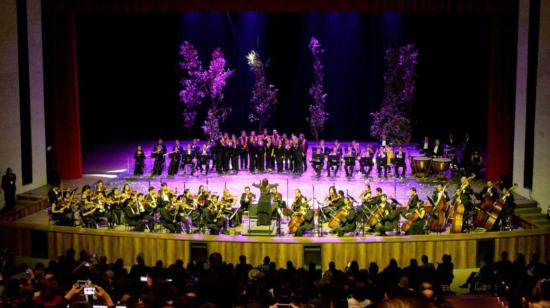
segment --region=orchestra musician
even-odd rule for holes
[[[324,166],[324,161],[325,157],[323,153],[322,152],[321,148],[317,148],[311,159],[311,164],[315,172],[317,177],[320,177],[321,175],[322,170]]]
[[[513,214],[516,207],[515,201],[510,189],[506,187],[502,187],[501,191],[501,195],[498,201],[502,206],[502,209],[493,227],[493,230],[504,230],[512,228],[511,223],[511,219]]]
[[[225,216],[227,216],[231,217],[233,213],[233,211],[232,207],[235,203],[238,197],[231,195],[230,191],[226,188],[223,192],[221,199],[219,201],[219,210],[222,211]],[[230,222],[233,227],[232,221],[230,221]]]
[[[443,148],[440,143],[440,140],[436,138],[435,143],[431,151],[431,156],[434,158],[439,158],[443,156]]]
[[[450,199],[442,184],[438,184],[436,187],[436,189],[432,194],[432,199],[435,205],[438,205],[443,197],[446,202],[450,201]]]
[[[346,151],[344,155],[344,169],[347,177],[353,177],[353,174],[355,169],[356,157],[352,146],[349,146]]]
[[[377,170],[379,179],[381,176],[382,178],[382,169],[384,172],[384,177],[387,177],[388,170],[387,159],[387,155],[385,147],[381,146],[376,156]]]
[[[146,158],[146,156],[143,151],[141,145],[138,145],[136,151],[134,155],[135,162],[134,169],[134,176],[142,176],[144,173],[144,162]]]
[[[51,207],[50,214],[51,212],[52,219],[57,225],[66,226],[73,226],[72,212],[70,208],[71,205],[70,202],[64,202],[63,198],[63,194],[57,185],[50,190],[48,194],[49,196],[49,200]],[[74,191],[71,193],[74,194]]]
[[[370,174],[372,171],[374,164],[373,160],[374,156],[374,150],[372,146],[368,145],[361,155],[359,159],[360,169],[360,171],[363,175],[363,177],[370,177]]]
[[[174,195],[170,194],[168,196],[168,204],[167,202],[165,206],[158,208],[159,218],[159,223],[166,229],[171,233],[175,233],[177,231],[178,227],[174,217],[175,217],[172,211],[174,210],[173,206],[176,206],[170,201],[176,201]]]
[[[234,216],[233,220],[231,221],[232,225],[237,226],[241,224],[242,224],[242,215],[244,211],[248,211],[250,206],[255,199],[256,199],[256,195],[252,193],[250,187],[246,186],[244,190],[244,192],[241,196],[240,201],[240,207],[237,211],[237,212]]]
[[[208,175],[210,168],[210,157],[211,155],[209,150],[207,146],[207,144],[203,144],[201,149],[198,153],[197,157],[198,165],[200,172],[205,174]]]
[[[369,184],[366,184],[363,191],[360,193],[359,198],[361,201],[361,207],[364,208],[370,208],[372,204],[372,195],[371,188]]]
[[[205,222],[210,234],[219,234],[221,230],[222,232],[226,233],[227,227],[226,218],[224,214],[223,210],[220,210],[218,197],[212,194],[209,206],[205,212]]]
[[[279,209],[283,210],[286,209],[286,201],[283,200],[282,195],[283,194],[279,193],[277,187],[272,187],[271,192],[272,200],[272,204],[276,205],[274,209],[273,208],[272,218],[277,218],[277,214],[278,210]]]
[[[329,192],[327,196],[324,200],[325,208],[324,206],[321,210],[321,219],[322,221],[326,221],[333,217],[334,214],[340,209],[343,204],[343,199],[341,195],[337,192],[334,186],[330,186],[329,188]]]
[[[195,157],[195,152],[191,149],[191,144],[187,144],[185,151],[183,151],[182,166],[183,171],[186,176],[189,172],[190,173],[192,177],[196,168],[194,161]]]
[[[295,198],[291,206],[292,211],[295,212],[299,211],[299,210],[302,206],[307,205],[308,200],[307,199],[307,198],[302,195],[300,190],[299,189],[295,189]]]
[[[374,228],[376,232],[382,235],[386,235],[386,232],[389,231],[396,230],[398,226],[400,216],[398,212],[395,207],[395,203],[388,202],[387,194],[382,194],[380,198],[380,202],[377,206],[382,208],[383,210],[382,214],[378,222]]]
[[[482,189],[478,195],[477,193],[478,199],[482,199],[486,197],[490,197],[491,198],[493,203],[497,201],[499,198],[499,193],[493,181],[489,180],[487,180],[486,184]]]
[[[391,177],[391,173],[394,161],[394,151],[392,147],[393,146],[387,146],[385,147],[386,153],[386,168],[388,172],[390,175]]]
[[[345,215],[339,222],[338,226],[334,230],[336,234],[340,237],[346,233],[351,232],[356,230],[356,224],[357,216],[352,203],[348,197],[344,197],[343,200],[343,206],[341,210]]]
[[[329,154],[327,160],[327,174],[329,178],[331,175],[331,171],[334,171],[333,175],[336,177],[341,165],[341,155],[337,146],[336,145],[337,143],[335,142],[335,146],[333,147],[331,152]]]
[[[293,215],[303,216],[303,221],[300,225],[295,233],[295,237],[299,237],[303,236],[304,232],[313,230],[314,227],[313,222],[314,218],[314,214],[313,210],[309,206],[307,200],[301,196],[301,191],[298,197],[299,190],[297,188],[296,193],[296,200],[303,200],[295,204],[299,204],[299,206]]]
[[[140,204],[135,200],[131,200],[125,208],[124,211],[125,219],[125,223],[130,226],[135,228],[133,230],[140,231],[144,231],[145,227],[144,219],[142,217],[143,213],[140,209]],[[143,196],[140,192],[137,197]]]
[[[179,140],[175,140],[175,144],[172,149],[172,150],[169,154],[170,162],[168,170],[168,174],[169,176],[173,176],[177,174],[178,173],[182,157],[183,148],[179,145]]]
[[[430,152],[430,145],[428,136],[425,136],[423,142],[419,145],[420,153],[421,153],[428,156]]]
[[[405,178],[406,170],[407,169],[406,164],[406,154],[403,150],[402,146],[398,146],[398,150],[394,155],[394,160],[395,176]],[[399,168],[403,168],[400,176],[399,169]]]
[[[421,201],[418,196],[416,188],[412,187],[409,191],[409,198],[407,202],[408,212],[406,217],[410,222],[410,226],[408,230],[406,230],[406,235],[415,235],[424,234],[424,230],[426,222],[426,212]]]

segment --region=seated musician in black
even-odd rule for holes
[[[321,175],[322,170],[324,166],[324,160],[325,156],[322,152],[321,148],[317,148],[311,159],[311,164],[315,172],[317,177],[320,177]]]
[[[487,180],[486,184],[478,194],[476,194],[477,198],[482,200],[487,197],[491,199],[493,203],[497,201],[499,198],[499,193],[492,180]]]
[[[303,223],[299,226],[295,234],[296,237],[300,237],[303,236],[304,232],[313,230],[314,226],[314,213],[312,209],[309,206],[307,202],[303,203],[302,203],[301,209],[299,211],[304,215],[304,219]]]
[[[271,189],[278,186],[278,184],[269,184],[267,178],[264,178],[260,184],[253,183],[252,186],[256,187],[256,188],[260,189],[260,197],[258,203],[257,215],[258,217],[258,225],[270,225],[271,223],[272,210],[271,205]]]
[[[178,229],[178,227],[175,220],[174,213],[171,212],[171,207],[168,203],[167,205],[160,207],[158,210],[160,216],[159,221],[160,224],[171,233],[175,233]],[[172,199],[172,194],[169,194],[169,198]]]
[[[225,232],[226,227],[226,218],[220,210],[217,205],[218,201],[218,197],[214,195],[211,198],[211,202],[209,206],[205,212],[205,222],[210,234],[215,235],[220,234],[220,232]]]
[[[341,165],[341,155],[337,147],[334,147],[328,156],[327,163],[327,174],[330,178],[331,174],[331,171],[334,171],[333,175],[336,177]]]
[[[185,151],[183,152],[183,156],[182,167],[186,176],[189,172],[193,177],[196,166],[194,162],[195,154],[191,147],[191,144],[187,144]]]
[[[135,151],[134,157],[135,161],[134,172],[134,176],[139,176],[143,175],[144,171],[144,162],[146,158],[141,146],[137,146],[136,153]]]
[[[283,194],[279,193],[277,187],[272,187],[271,191],[272,201],[272,202],[275,206],[273,209],[272,215],[272,219],[276,219],[281,218],[279,214],[278,216],[279,211],[283,211],[286,207],[286,201],[283,200],[282,195]]]
[[[377,170],[379,179],[381,176],[382,178],[382,169],[384,172],[384,177],[387,177],[388,171],[387,159],[387,155],[385,147],[380,147],[380,148],[376,156]]]
[[[406,170],[407,170],[406,163],[406,154],[403,150],[402,146],[398,146],[398,150],[394,155],[394,160],[395,176],[405,178]],[[401,175],[399,172],[399,168],[403,169],[402,170]]]
[[[175,140],[175,144],[172,149],[173,150],[169,153],[170,161],[170,162],[168,170],[168,176],[172,176],[177,175],[180,165],[182,157],[183,148],[179,145],[179,140]]]
[[[199,169],[201,173],[206,173],[204,174],[208,175],[210,168],[210,157],[211,155],[209,149],[208,149],[206,144],[203,144],[202,148],[201,148],[197,154],[197,160]]]
[[[389,231],[397,230],[398,225],[400,216],[398,212],[395,208],[395,204],[387,201],[387,197],[384,193],[381,196],[381,201],[378,205],[378,207],[382,207],[383,211],[381,216],[378,222],[375,227],[375,231],[381,235],[386,235],[386,232]]]
[[[343,200],[342,196],[336,190],[334,186],[329,186],[329,193],[325,199],[324,198],[324,203],[325,207],[321,208],[321,213],[320,220],[323,222],[330,220],[333,217],[343,204]]]
[[[350,146],[349,146],[346,151],[344,155],[344,166],[345,172],[347,177],[353,177],[353,174],[355,169],[356,157],[352,147]]]
[[[132,199],[124,209],[125,221],[126,224],[134,228],[135,231],[144,231],[145,227],[144,219],[142,218],[143,214],[140,210],[140,206],[139,203],[135,202]]]
[[[405,231],[407,235],[413,235],[424,234],[424,228],[426,223],[425,218],[425,211],[419,198],[417,194],[416,188],[412,187],[409,191],[410,196],[407,205],[408,208],[407,219],[412,220],[414,215],[415,218],[410,225],[409,229]]]
[[[343,200],[343,209],[347,210],[347,215],[342,219],[340,221],[338,225],[335,229],[335,234],[336,232],[338,236],[342,236],[346,233],[356,231],[356,213],[351,202],[346,196]]]
[[[444,189],[445,188],[442,184],[438,184],[436,187],[436,189],[432,194],[432,201],[436,207],[441,200],[442,197],[446,202],[450,201],[450,199],[447,193]]]
[[[374,155],[374,151],[372,147],[372,146],[369,145],[361,155],[359,159],[360,169],[360,171],[363,175],[363,177],[370,177],[370,172],[371,174],[374,164],[373,159]]]
[[[52,219],[56,225],[65,226],[73,226],[73,221],[70,208],[70,203],[66,201],[66,205],[63,204],[63,194],[60,190],[58,186],[56,185],[48,192],[50,205],[51,207],[50,211]]]
[[[234,226],[238,226],[238,225],[242,224],[242,216],[244,212],[249,210],[249,208],[252,203],[256,198],[255,194],[251,193],[251,191],[250,187],[246,186],[244,190],[244,192],[241,196],[240,201],[240,208],[237,209],[237,211],[231,220],[231,224]]]

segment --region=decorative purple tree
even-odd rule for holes
[[[271,115],[271,112],[275,107],[278,102],[277,97],[278,90],[272,84],[268,84],[265,71],[268,66],[268,64],[261,61],[257,52],[253,50],[246,56],[249,67],[255,77],[255,83],[252,92],[252,96],[250,100],[252,111],[249,115],[249,121],[252,123],[258,123],[260,132],[264,128]]]
[[[196,120],[197,114],[197,110],[201,104],[206,94],[205,82],[206,76],[206,72],[202,69],[202,65],[197,52],[193,45],[186,41],[184,41],[180,47],[180,55],[183,59],[179,64],[181,68],[185,71],[186,75],[181,82],[184,88],[179,92],[180,100],[184,103],[183,122],[183,126],[189,128],[190,133],[193,126]]]
[[[230,77],[235,70],[225,69],[226,61],[223,53],[220,48],[216,48],[213,52],[208,71],[206,73],[206,89],[207,93],[210,98],[212,103],[202,127],[205,134],[208,138],[213,139],[218,136],[220,129],[220,124],[224,122],[232,108],[224,106],[224,100],[223,90],[226,85],[226,79]]]
[[[312,53],[313,59],[313,74],[314,80],[309,92],[314,102],[309,106],[310,116],[307,120],[309,122],[312,134],[316,140],[319,140],[319,136],[322,132],[326,121],[329,115],[325,110],[326,93],[324,93],[323,84],[324,75],[323,70],[323,66],[321,63],[321,57],[324,52],[318,40],[313,36],[310,41],[309,47]]]
[[[384,79],[385,87],[383,99],[380,110],[371,114],[373,121],[370,132],[373,137],[378,137],[384,133],[388,140],[395,144],[400,144],[407,143],[411,140],[412,131],[410,115],[410,104],[414,96],[415,88],[415,68],[417,63],[418,51],[414,45],[410,44],[397,49],[390,48],[386,50],[387,67],[384,74]]]

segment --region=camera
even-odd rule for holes
[[[141,276],[140,279],[141,282],[147,282],[147,276]]]
[[[95,287],[85,287],[84,290],[84,294],[87,295],[94,295],[95,293]]]

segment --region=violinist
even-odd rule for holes
[[[278,208],[285,209],[286,207],[286,201],[283,200],[282,195],[283,194],[279,193],[277,187],[272,187],[271,192],[272,199],[272,203],[276,204]]]
[[[156,145],[154,150],[152,154],[151,152],[151,157],[154,158],[154,165],[152,175],[154,176],[158,176],[162,174],[164,168],[165,160],[165,159],[163,151],[163,147],[160,145]]]
[[[148,187],[148,193],[144,196],[144,200],[143,202],[145,206],[145,211],[147,215],[153,216],[156,210],[157,206],[157,202],[158,196],[153,186]]]
[[[121,191],[122,198],[121,203],[125,203],[137,193],[137,192],[131,189],[128,183],[125,183],[123,186],[122,193]]]
[[[71,215],[72,213],[70,209],[70,202],[63,203],[63,194],[60,190],[58,186],[54,186],[49,193],[49,199],[51,207],[50,211],[52,218],[56,225],[67,226],[73,226],[73,220]]]
[[[142,176],[144,172],[144,162],[146,158],[146,156],[143,151],[141,145],[138,145],[136,151],[134,155],[135,162],[134,169],[134,176]]]
[[[334,230],[336,234],[340,237],[344,235],[345,233],[352,232],[356,230],[356,214],[352,203],[348,197],[344,197],[343,200],[343,207],[340,209],[345,215],[339,222],[338,226]]]
[[[161,189],[159,190],[157,200],[157,204],[159,207],[163,207],[167,205],[170,201],[169,196],[170,193],[174,193],[172,191],[168,189],[167,184],[163,182],[161,185]]]
[[[424,234],[424,228],[426,223],[425,218],[426,213],[424,208],[417,194],[416,188],[412,187],[409,191],[409,198],[407,202],[408,211],[407,216],[408,221],[404,223],[403,229],[406,233],[406,235],[415,235]],[[404,227],[408,225],[407,229]]]
[[[178,228],[178,231],[182,231],[180,226],[182,226],[186,233],[190,233],[190,227],[185,210],[190,208],[185,204],[186,200],[184,195],[177,197],[172,194],[170,206],[170,210],[174,217],[173,222],[177,224]]]
[[[176,197],[171,194],[168,196],[169,203],[165,206],[159,208],[159,215],[160,213],[159,223],[166,229],[171,233],[175,233],[178,228],[177,225],[174,213],[176,211],[177,216],[177,212]]]
[[[378,233],[381,235],[386,235],[386,232],[389,231],[396,230],[398,226],[400,216],[398,212],[395,207],[395,203],[388,202],[388,198],[386,194],[382,194],[378,206],[380,208],[383,210],[380,218],[374,229]]]
[[[105,196],[106,195],[108,194],[108,190],[106,186],[105,186],[103,181],[102,180],[98,180],[96,183],[94,192],[96,193],[103,192]]]
[[[140,204],[136,201],[138,200],[131,200],[125,208],[124,211],[125,219],[125,223],[130,226],[135,228],[134,229],[134,230],[139,231],[144,231],[145,227],[145,225],[144,221],[142,217],[142,213],[140,210]],[[143,196],[141,193],[139,195]]]
[[[120,192],[118,188],[114,188],[108,198],[107,203],[109,206],[109,212],[108,216],[110,216],[110,221],[109,221],[111,228],[118,224],[122,221],[123,210],[125,198]]]
[[[181,162],[183,149],[180,145],[179,140],[175,140],[175,144],[172,149],[172,150],[169,154],[170,160],[171,158],[168,170],[168,176],[173,176],[178,174],[179,168]]]
[[[221,230],[225,233],[227,228],[226,225],[226,218],[223,213],[223,210],[220,210],[218,197],[214,195],[211,198],[211,202],[208,207],[205,213],[205,219],[207,228],[208,227],[210,234],[215,235],[219,234]]]
[[[372,199],[372,195],[371,188],[369,184],[366,184],[364,188],[364,189],[359,196],[359,198],[361,201],[361,206],[364,207],[369,207]]]
[[[312,153],[311,164],[318,178],[321,176],[321,173],[324,166],[324,161],[325,157],[323,153],[322,152],[321,148],[317,148],[315,152],[316,153]]]
[[[363,177],[370,177],[370,174],[374,165],[373,159],[374,157],[374,149],[370,145],[366,147],[366,148],[361,155],[359,159],[360,169],[360,171],[363,175]]]
[[[219,201],[219,211],[221,211],[222,212],[224,216],[228,216],[231,217],[233,213],[233,211],[232,207],[236,201],[237,197],[232,195],[227,187],[223,192],[222,197]]]

